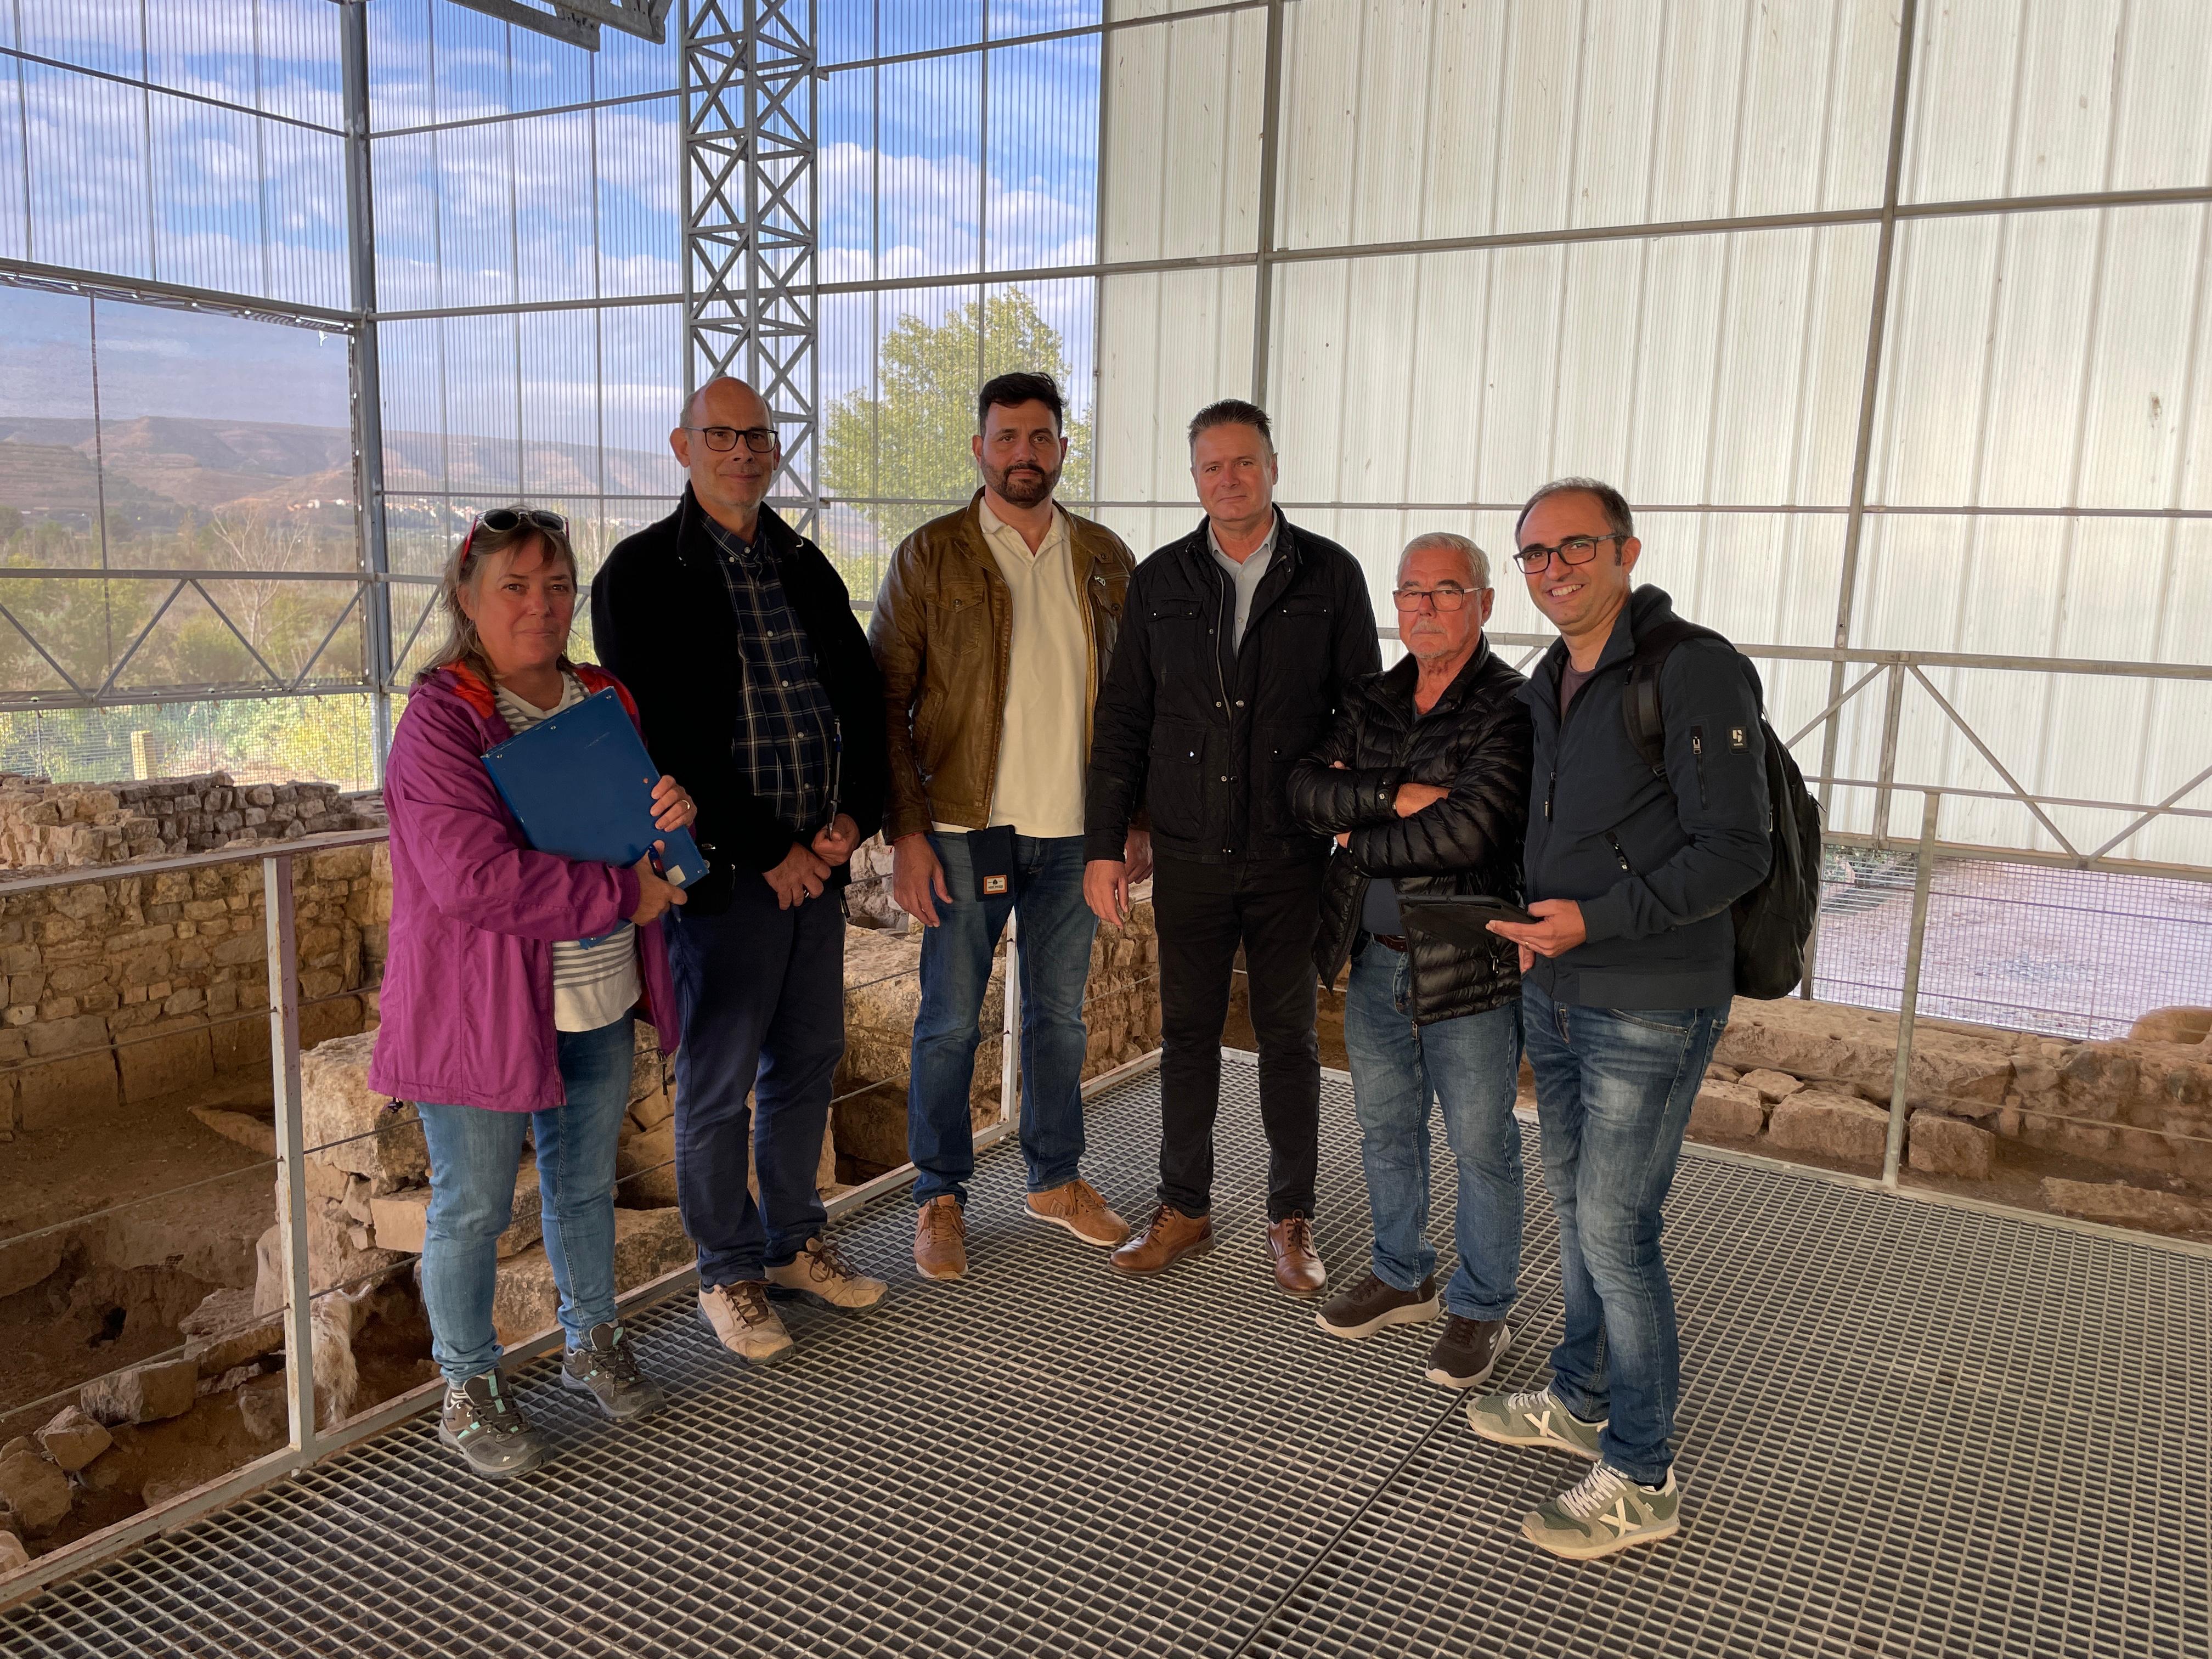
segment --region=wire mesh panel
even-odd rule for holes
[[[1986,860],[1944,859],[1933,870],[1918,1004],[1921,1014],[2075,1038],[2125,1037],[2133,1021],[2156,1008],[2212,1005],[2212,884],[2098,872],[2066,871]],[[1829,849],[1815,963],[1815,993],[1823,999],[1884,1008],[1899,1006],[1910,930],[1915,870],[1912,851],[1844,847]]]
[[[969,1203],[972,1275],[957,1286],[917,1285],[903,1270],[912,1218],[903,1204],[864,1214],[841,1239],[861,1267],[898,1281],[890,1301],[864,1319],[800,1314],[795,1357],[769,1371],[735,1366],[680,1302],[637,1322],[642,1352],[674,1403],[650,1423],[608,1427],[534,1371],[524,1396],[562,1452],[541,1476],[492,1488],[463,1473],[420,1419],[289,1485],[57,1590],[0,1623],[9,1652],[861,1654],[1156,1656],[1162,1653],[2162,1654],[2201,1650],[2206,1639],[2212,1268],[2201,1258],[2021,1218],[1933,1206],[1692,1152],[1671,1205],[1670,1249],[1686,1322],[1681,1470],[1690,1492],[1683,1539],[1592,1567],[1553,1562],[1515,1536],[1518,1516],[1582,1467],[1475,1442],[1451,1397],[1419,1382],[1423,1332],[1340,1344],[1272,1288],[1261,1243],[1267,1181],[1252,1070],[1225,1066],[1213,1251],[1155,1281],[1115,1281],[1094,1251],[1020,1219],[1017,1161],[987,1159]],[[1090,1173],[1111,1202],[1139,1212],[1152,1184],[1158,1086],[1147,1078],[1093,1104]],[[1338,1283],[1364,1267],[1364,1200],[1346,1088],[1326,1084],[1318,1237]],[[1555,1239],[1532,1165],[1529,1242],[1507,1386],[1537,1379],[1558,1327]],[[1453,1169],[1437,1158],[1436,1229],[1448,1245]]]

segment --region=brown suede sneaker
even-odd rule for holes
[[[1314,1249],[1310,1219],[1301,1212],[1295,1212],[1283,1220],[1268,1225],[1268,1243],[1276,1283],[1289,1295],[1305,1298],[1319,1293],[1326,1285],[1326,1271]]]
[[[1166,1204],[1159,1204],[1141,1233],[1114,1251],[1109,1264],[1116,1272],[1133,1276],[1148,1276],[1164,1272],[1190,1254],[1210,1248],[1213,1241],[1210,1217],[1189,1218]]]
[[[889,1289],[886,1282],[861,1274],[842,1253],[823,1238],[811,1238],[790,1263],[765,1267],[771,1297],[805,1299],[817,1305],[848,1311],[863,1311],[880,1303]]]
[[[1106,1205],[1103,1200],[1088,1182],[1079,1178],[1054,1188],[1027,1195],[1027,1212],[1035,1218],[1061,1226],[1085,1243],[1110,1249],[1122,1244],[1131,1235],[1128,1224]]]
[[[925,1203],[918,1211],[914,1243],[914,1255],[917,1271],[926,1279],[939,1281],[953,1281],[963,1278],[967,1269],[963,1212],[958,1200],[948,1192]]]
[[[792,1338],[768,1302],[766,1281],[740,1281],[702,1290],[698,1297],[701,1318],[726,1350],[753,1365],[777,1361],[793,1351]]]

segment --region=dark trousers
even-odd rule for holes
[[[676,1173],[683,1224],[696,1246],[702,1288],[763,1278],[765,1266],[787,1263],[826,1224],[816,1183],[836,1070],[843,1052],[843,916],[834,892],[784,911],[764,879],[740,872],[735,899],[721,915],[693,916],[677,908],[668,915],[669,951],[682,1025],[682,1044],[676,1060]],[[747,1188],[748,1145],[760,1190],[757,1203]]]
[[[1271,1222],[1313,1211],[1317,1170],[1319,1067],[1316,1030],[1317,979],[1312,957],[1318,927],[1323,864],[1297,860],[1208,866],[1163,856],[1157,859],[1152,899],[1158,939],[1163,1015],[1161,1200],[1188,1217],[1209,1213],[1213,1170],[1212,1132],[1218,1103],[1221,1037],[1229,1006],[1235,955],[1240,942],[1245,951],[1250,1018],[1257,1038],[1261,1120],[1270,1150],[1268,1214]]]

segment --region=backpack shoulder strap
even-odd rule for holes
[[[1636,637],[1631,661],[1629,684],[1623,699],[1623,714],[1628,737],[1643,760],[1656,773],[1664,773],[1664,731],[1659,684],[1665,662],[1674,648],[1686,640],[1704,636],[1726,641],[1714,631],[1677,617],[1671,617]]]

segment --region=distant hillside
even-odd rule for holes
[[[0,504],[77,525],[89,524],[98,502],[95,456],[106,465],[107,510],[145,528],[173,528],[188,510],[202,514],[235,504],[293,511],[312,501],[344,501],[353,495],[351,435],[342,428],[222,420],[156,417],[106,422],[96,437],[91,419],[0,417]],[[540,496],[599,490],[616,495],[670,497],[680,488],[680,472],[665,452],[597,451],[586,445],[527,441],[458,435],[388,431],[386,489],[396,493],[455,490],[493,495],[517,491],[522,483]]]

